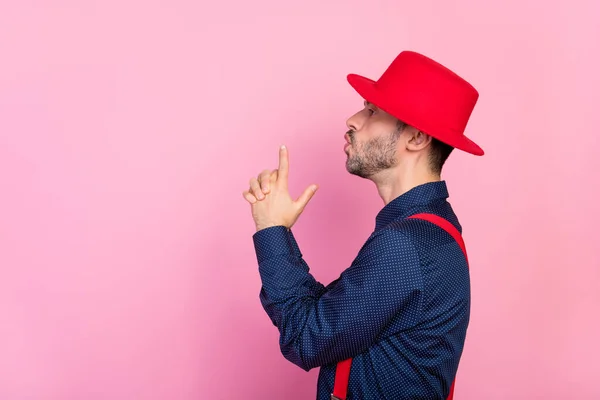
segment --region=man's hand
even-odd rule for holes
[[[298,199],[294,201],[291,197],[288,190],[288,182],[289,160],[287,148],[281,146],[279,153],[279,168],[273,171],[265,170],[256,178],[250,179],[250,188],[243,192],[243,196],[251,205],[252,216],[255,222],[257,231],[274,226],[284,226],[289,229],[293,226],[316,191],[319,186],[315,185],[309,186]]]

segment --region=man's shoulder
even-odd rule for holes
[[[414,247],[423,250],[431,249],[440,245],[442,245],[455,241],[449,232],[437,224],[421,218],[405,218],[393,221],[381,230],[387,230],[405,238],[407,240],[409,240]],[[445,213],[430,212],[430,213],[447,221],[460,232],[462,230],[457,218],[454,214],[448,215],[444,215]]]

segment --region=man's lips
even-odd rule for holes
[[[346,142],[344,146],[344,152],[347,152],[348,148],[352,147],[351,146],[351,142],[350,137],[348,133],[347,132],[344,136],[344,138]]]

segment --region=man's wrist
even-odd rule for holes
[[[272,223],[274,224],[256,225],[256,231],[258,232],[262,230],[274,227],[281,226],[285,227],[289,232],[289,228],[283,224],[278,224]]]

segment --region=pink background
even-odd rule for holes
[[[598,255],[598,132],[600,125],[600,4],[596,0],[559,2],[531,1],[277,1],[12,1],[4,0],[0,6],[0,398],[8,400],[151,400],[315,398],[317,369],[306,373],[283,359],[277,345],[278,335],[258,302],[260,283],[252,244],[253,222],[241,193],[252,175],[277,165],[277,147],[284,142],[290,149],[292,195],[314,182],[321,186],[296,226],[297,239],[316,278],[327,284],[348,266],[373,227],[375,214],[383,205],[371,183],[346,174],[342,149],[346,118],[361,107],[361,100],[344,80],[347,73],[354,72],[377,78],[401,49],[413,49],[429,55],[468,78],[482,93],[467,131],[488,153],[482,159],[456,152],[444,169],[452,202],[461,219],[471,260],[473,293],[472,321],[456,387],[456,399],[600,399],[600,322],[600,263]]]

